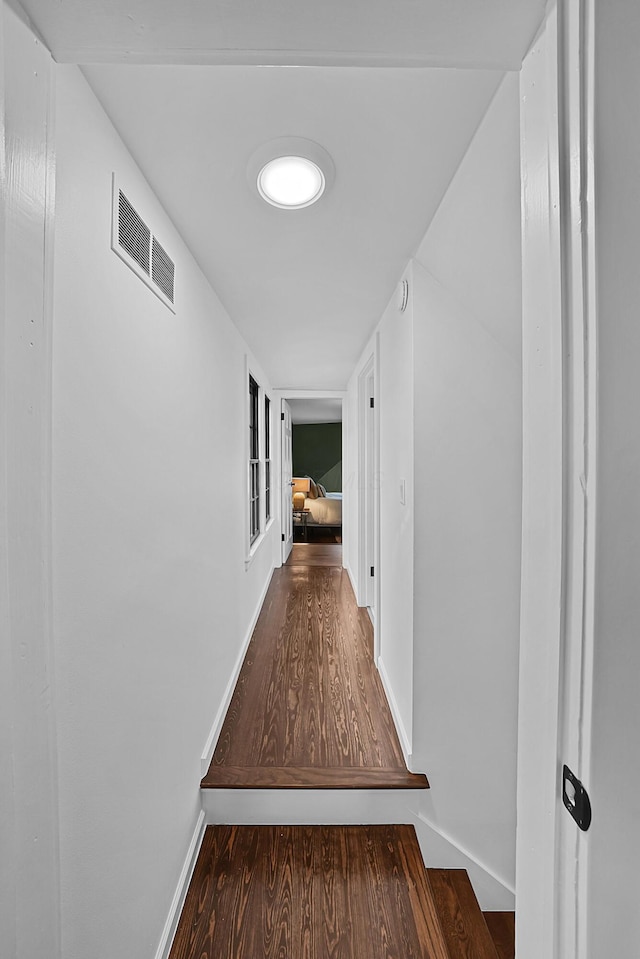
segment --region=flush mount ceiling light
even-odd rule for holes
[[[280,156],[269,161],[261,170],[257,179],[259,194],[269,203],[277,207],[287,209],[300,209],[311,205],[321,197],[325,187],[325,178],[321,169],[313,161],[301,156]]]
[[[306,208],[317,202],[332,185],[335,173],[333,163],[328,153],[315,142],[301,138],[286,137],[274,140],[258,148],[250,158],[247,168],[247,176],[251,187],[264,201],[277,208],[287,210],[298,210]]]

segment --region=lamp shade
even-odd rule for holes
[[[310,478],[292,477],[293,493],[304,493],[306,497],[311,489],[311,482]]]
[[[299,510],[304,509],[306,497],[310,491],[311,487],[310,479],[308,478],[293,477],[292,480],[293,506],[294,509]]]

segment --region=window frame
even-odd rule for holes
[[[265,391],[263,408],[264,414],[264,492],[265,514],[265,528],[272,518],[272,487],[271,483],[272,477],[271,438],[271,400]]]
[[[249,481],[249,542],[251,547],[261,534],[261,518],[260,514],[261,506],[260,435],[260,424],[259,405],[260,387],[255,378],[249,373],[248,393],[249,405],[248,427],[249,431],[249,455],[248,459]]]

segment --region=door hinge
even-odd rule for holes
[[[374,408],[374,397],[370,397],[370,408]]]
[[[282,542],[286,541],[285,540],[285,534],[283,533],[282,532],[281,537]]]
[[[281,421],[284,421],[285,419],[285,415],[283,411],[281,414]]]
[[[564,805],[581,830],[586,832],[591,824],[592,813],[590,800],[587,792],[581,781],[575,776],[568,766],[564,764],[563,769],[562,798]]]
[[[373,577],[374,575],[374,566],[371,566],[370,569],[370,576]]]

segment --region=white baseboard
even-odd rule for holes
[[[230,704],[245,656],[272,578],[274,570],[272,569],[259,599],[234,665],[233,669],[220,704],[216,714],[201,757],[201,777],[205,776],[209,768],[228,708]]]
[[[346,564],[347,565],[343,564],[347,572],[353,591],[354,595],[356,598],[356,604],[358,601],[358,590],[355,578],[351,569],[350,565]]]
[[[483,911],[515,911],[515,889],[506,881],[495,873],[487,864],[482,862],[468,850],[458,843],[455,838],[443,832],[438,825],[429,820],[422,811],[418,814],[415,824],[416,831],[425,863],[428,868],[463,868],[467,871],[477,899]]]
[[[412,744],[403,723],[390,680],[383,661],[382,657],[378,657],[377,666],[381,680],[383,685],[398,734],[406,765],[409,771],[414,771],[412,768]]]
[[[196,825],[179,878],[177,886],[157,950],[154,959],[167,959],[169,954],[180,916],[202,842],[206,825],[204,810],[200,810]]]

